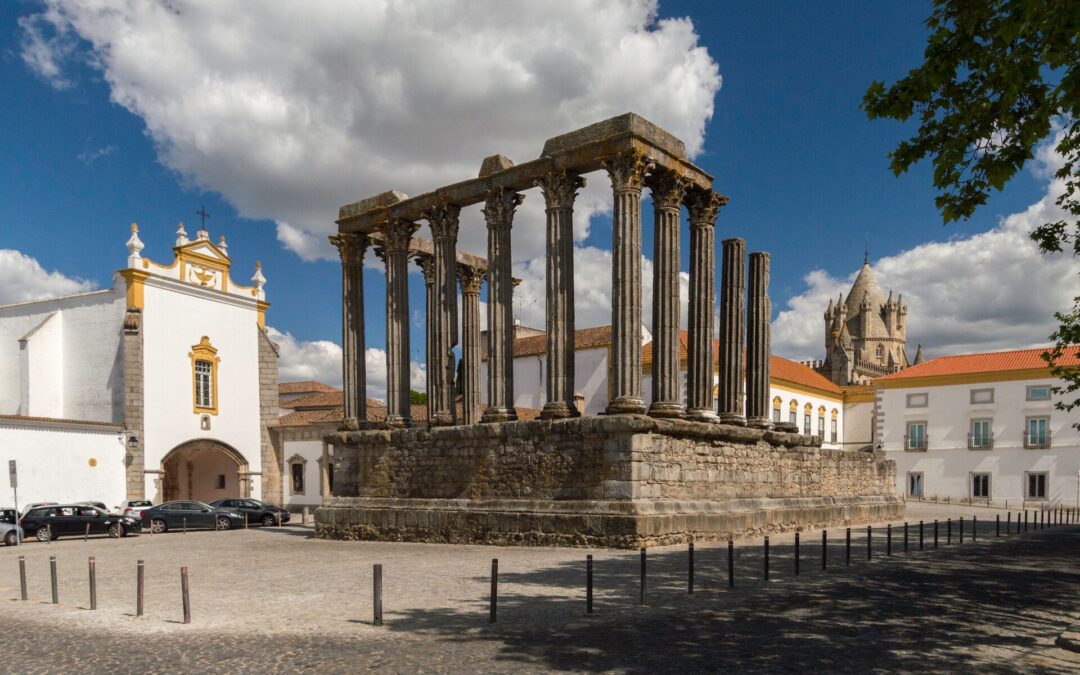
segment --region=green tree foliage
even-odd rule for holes
[[[416,405],[423,405],[427,403],[427,394],[410,389],[410,403]]]
[[[870,119],[918,120],[918,133],[901,143],[890,154],[892,172],[899,175],[927,157],[933,162],[933,182],[939,193],[934,200],[946,223],[971,216],[988,198],[991,190],[999,190],[1033,158],[1037,144],[1049,139],[1063,163],[1056,173],[1064,187],[1056,202],[1066,215],[1063,219],[1038,225],[1030,235],[1044,253],[1068,251],[1080,257],[1080,0],[936,0],[927,24],[930,33],[922,64],[891,85],[875,80],[864,95],[863,106]],[[1060,328],[1050,336],[1055,348],[1042,355],[1065,382],[1056,392],[1070,397],[1057,403],[1065,411],[1079,406],[1080,374],[1076,359],[1066,359],[1065,347],[1080,343],[1080,297],[1075,298],[1072,310],[1055,314]]]

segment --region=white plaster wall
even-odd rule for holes
[[[318,440],[305,440],[301,441],[285,441],[283,454],[285,462],[284,478],[285,508],[295,507],[297,511],[304,506],[317,506],[322,504],[320,468],[320,460],[322,456],[322,442]],[[290,460],[298,455],[306,460],[304,495],[292,494],[292,472]]]
[[[607,405],[607,366],[608,352],[606,348],[583,350],[575,352],[575,393],[583,395],[585,399],[585,410],[587,414],[595,414],[603,411]],[[542,408],[546,401],[545,384],[547,369],[546,353],[536,356],[525,356],[514,359],[513,363],[514,375],[514,407]],[[481,366],[482,400],[486,406],[488,399],[487,385],[488,369],[488,362],[484,361]]]
[[[44,416],[121,423],[123,418],[123,385],[121,331],[126,304],[124,287],[121,281],[117,288],[47,300],[0,307],[0,414],[39,414],[19,410],[23,381],[19,340],[55,312],[61,320],[47,330],[60,330],[61,339],[39,352],[33,336],[30,342],[32,370],[40,360],[63,365],[62,374],[46,377],[42,385],[34,378],[27,383],[31,396],[35,397],[62,384],[61,404],[56,403],[56,393],[46,408],[53,410]]]
[[[118,427],[115,431],[90,431],[75,429],[61,429],[9,424],[0,419],[0,460],[6,472],[8,460],[16,459],[18,468],[18,499],[20,505],[44,501],[60,502],[101,501],[111,508],[118,506],[125,497],[125,449],[120,440]],[[2,486],[0,505],[12,505],[13,497],[5,476]],[[95,467],[89,464],[95,459]]]
[[[867,402],[849,403],[844,405],[842,412],[843,419],[842,438],[845,449],[856,450],[872,443],[872,433],[874,409],[874,404],[871,400]]]
[[[64,393],[64,372],[65,368],[63,342],[64,337],[62,312],[51,313],[20,342],[24,364],[22,389],[25,393],[19,407],[18,414],[41,417],[65,418]]]
[[[1071,426],[1080,420],[1080,411],[1066,412],[1055,410],[1053,401],[1026,401],[1026,386],[1057,383],[1052,378],[879,390],[883,446],[889,457],[897,462],[898,489],[907,494],[907,472],[920,471],[924,473],[924,495],[965,499],[970,495],[970,473],[991,473],[991,499],[1020,502],[1024,496],[1024,473],[1030,471],[1049,471],[1048,498],[1076,505],[1080,451],[1080,436]],[[1022,445],[1027,416],[1050,416],[1051,448],[1029,450]],[[991,417],[994,442],[993,449],[967,449],[971,419]],[[904,444],[907,422],[927,421],[928,450],[924,452],[905,451]],[[970,404],[970,390],[994,388],[994,402],[990,404]],[[927,392],[929,405],[924,408],[907,408],[907,394]]]
[[[845,427],[845,411],[841,399],[827,398],[823,396],[810,394],[774,384],[770,385],[769,404],[769,415],[772,420],[772,401],[778,396],[782,399],[780,422],[788,422],[790,413],[790,402],[794,399],[797,403],[797,422],[800,434],[804,431],[804,410],[807,403],[811,403],[812,409],[810,424],[810,434],[822,436],[824,448],[839,448],[843,446]],[[837,411],[837,443],[832,443],[831,438],[831,422],[833,409]],[[824,428],[820,428],[818,411],[821,406],[825,406],[825,413]]]
[[[148,471],[160,470],[162,460],[174,447],[194,439],[210,439],[226,444],[245,457],[250,472],[261,471],[257,330],[257,313],[254,301],[245,303],[218,291],[207,290],[180,283],[152,278],[145,285],[143,319],[144,343],[144,390],[145,466]],[[218,351],[218,415],[211,415],[211,430],[200,429],[200,415],[194,412],[191,351],[204,334]],[[252,498],[261,498],[261,481],[255,479],[252,488]],[[155,494],[154,474],[147,475],[147,494]]]

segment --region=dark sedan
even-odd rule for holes
[[[288,523],[290,516],[287,510],[252,499],[225,499],[211,502],[212,506],[239,513],[246,518],[249,523],[260,523],[266,527]]]
[[[46,542],[61,536],[70,536],[90,534],[107,534],[112,537],[123,537],[130,533],[137,533],[141,531],[141,522],[134,517],[111,514],[92,506],[75,504],[73,505],[56,505],[33,508],[20,520],[25,536],[34,536],[40,541]]]
[[[243,525],[243,517],[234,511],[216,508],[202,502],[183,500],[179,500],[164,503],[144,510],[140,514],[144,528],[148,526],[153,534],[163,533],[171,529],[209,529],[226,530]]]

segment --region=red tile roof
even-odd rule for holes
[[[890,381],[920,377],[924,377],[1012,371],[1034,369],[1047,369],[1048,365],[1041,356],[1049,347],[1031,349],[937,357],[909,367],[896,373],[876,378],[873,382]],[[1065,366],[1080,366],[1080,345],[1066,348],[1063,357],[1059,363]]]
[[[576,330],[574,336],[574,350],[581,350],[593,349],[612,345],[612,331],[611,326],[601,326]],[[519,357],[546,354],[546,348],[547,334],[543,334],[515,339],[513,354],[515,358]]]
[[[302,381],[282,382],[278,384],[279,394],[289,395],[290,394],[298,394],[314,392],[323,392],[321,393],[336,391],[336,388],[317,381]]]

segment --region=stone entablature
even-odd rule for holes
[[[895,496],[895,466],[878,454],[822,449],[814,437],[728,425],[627,415],[410,430],[350,432],[337,439],[334,496],[318,514],[317,534],[332,538],[438,541],[464,543],[579,545],[633,548],[830,524],[855,523],[901,515],[904,505]]]

